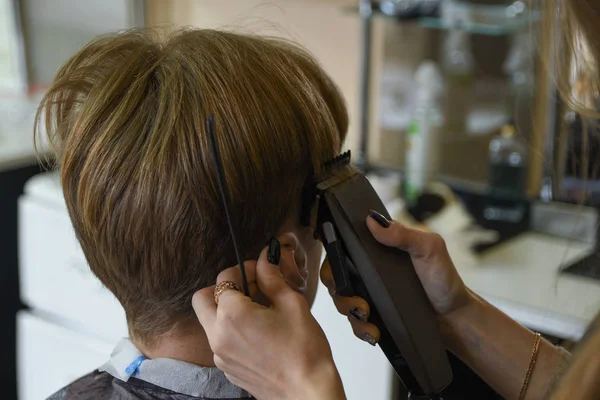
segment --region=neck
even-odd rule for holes
[[[137,340],[132,339],[137,348],[149,359],[164,358],[168,358],[183,361],[204,367],[215,367],[213,359],[214,355],[209,345],[205,332],[199,324],[196,323],[191,326],[182,327],[178,325],[178,329],[163,336],[152,346],[147,346]]]

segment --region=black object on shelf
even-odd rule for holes
[[[522,213],[522,217],[518,223],[507,222],[503,221],[491,221],[485,217],[486,208],[490,205],[490,198],[489,189],[477,184],[472,188],[455,183],[451,180],[440,179],[447,184],[460,199],[469,213],[474,217],[476,224],[484,228],[498,232],[498,239],[493,242],[487,242],[475,245],[473,249],[475,253],[480,254],[517,236],[529,230],[530,226],[531,203],[528,198],[521,199],[518,203]],[[424,220],[430,215],[438,211],[444,206],[443,201],[439,196],[433,195],[424,195],[418,203],[408,208],[408,211],[414,219],[420,222]],[[387,167],[383,165],[373,164],[368,164],[364,167],[366,171],[378,173],[393,172],[402,172],[402,168],[392,167]],[[515,204],[515,200],[511,199],[510,203]]]
[[[523,215],[519,222],[495,221],[486,218],[485,213],[486,209],[490,203],[490,196],[487,194],[466,192],[456,188],[452,188],[461,200],[470,214],[473,216],[477,224],[485,229],[493,230],[498,232],[498,238],[495,242],[478,244],[473,249],[476,253],[480,254],[517,236],[529,230],[530,228],[530,202],[527,198],[521,199],[519,205],[522,209]]]
[[[416,202],[408,207],[407,211],[416,221],[421,222],[425,221],[429,217],[433,215],[442,210],[446,203],[444,199],[440,196],[436,194],[432,194],[424,193],[418,197]]]
[[[567,267],[561,270],[561,273],[569,274],[591,279],[600,280],[600,247],[598,247],[593,253],[579,260]]]

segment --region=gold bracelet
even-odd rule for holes
[[[530,360],[528,369],[523,383],[520,391],[519,400],[524,400],[528,387],[532,373],[536,363],[539,347],[541,336],[539,333],[535,333],[535,335],[532,352]]]

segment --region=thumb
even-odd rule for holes
[[[384,223],[380,222],[379,218],[385,218],[381,216],[376,215],[377,219],[372,214],[367,217],[367,226],[377,241],[389,247],[395,247],[412,253],[421,249],[422,245],[422,235],[418,231],[408,228],[397,222],[384,219]]]
[[[430,260],[434,257],[441,257],[445,259],[449,258],[445,243],[441,236],[435,233],[422,231],[406,227],[395,221],[387,221],[387,226],[384,226],[371,215],[367,219],[367,226],[377,241],[389,247],[395,247],[409,253],[413,259],[426,259]]]

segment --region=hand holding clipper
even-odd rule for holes
[[[327,175],[314,180],[318,200],[317,235],[325,246],[337,294],[341,296],[358,296],[369,304],[369,322],[376,327],[379,334],[379,345],[406,388],[415,395],[424,395],[434,398],[452,381],[452,372],[446,351],[442,341],[435,311],[413,267],[410,254],[398,248],[384,246],[374,238],[365,221],[371,210],[381,210],[382,214],[376,217],[383,226],[390,219],[381,201],[365,177],[349,166],[350,156],[349,152],[329,162]],[[303,204],[312,203],[306,199]]]

